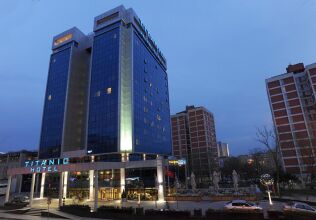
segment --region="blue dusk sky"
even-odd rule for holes
[[[0,151],[4,152],[25,149],[38,149],[40,130],[51,45],[53,36],[75,26],[85,33],[92,32],[94,17],[121,4],[128,8],[132,6],[167,59],[169,79],[171,114],[184,110],[186,105],[204,106],[215,114],[217,140],[229,143],[231,152],[235,155],[248,153],[251,148],[256,148],[260,146],[255,139],[256,127],[272,124],[270,111],[265,88],[265,78],[284,73],[287,65],[302,62],[309,64],[316,62],[316,1],[310,0],[278,0],[266,0],[262,1],[248,0],[205,0],[193,1],[147,0],[121,1],[99,0],[48,1],[40,0],[0,0],[0,40],[1,44],[0,55]]]

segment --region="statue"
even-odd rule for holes
[[[234,191],[237,192],[238,190],[238,175],[236,171],[234,170],[233,169],[232,175],[234,187]]]
[[[176,190],[180,189],[180,184],[178,179],[176,175],[175,180],[175,186]]]
[[[219,189],[219,183],[220,179],[219,172],[218,174],[215,170],[213,173],[213,180],[214,190],[217,194]]]
[[[193,192],[196,190],[196,185],[195,176],[193,172],[191,174],[190,182],[191,180],[191,185]]]

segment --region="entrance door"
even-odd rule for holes
[[[118,191],[119,192],[117,188],[110,187],[100,188],[101,194],[101,200],[107,200],[105,201],[119,199],[119,195]]]

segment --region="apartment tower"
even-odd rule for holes
[[[213,114],[203,107],[187,106],[185,111],[176,114],[171,116],[172,128],[172,137],[173,155],[187,160],[188,164],[188,171],[190,175],[192,171],[195,174],[197,183],[201,186],[205,186],[209,184],[212,171],[218,167],[218,163],[217,156],[218,156],[214,117]]]
[[[285,171],[299,175],[300,178],[308,180],[310,174],[316,171],[316,158],[316,104],[315,100],[316,94],[316,64],[306,65],[305,67],[303,63],[299,63],[294,65],[289,65],[286,69],[286,73],[272,77],[266,80],[266,86],[271,110],[274,124],[279,142],[282,165]]]

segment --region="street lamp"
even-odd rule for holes
[[[269,190],[269,186],[273,185],[274,181],[274,179],[270,176],[272,175],[267,174],[263,174],[262,176],[261,174],[260,180],[261,184],[267,187],[267,191],[269,200],[269,204],[272,205],[273,205],[271,198],[271,191]]]

